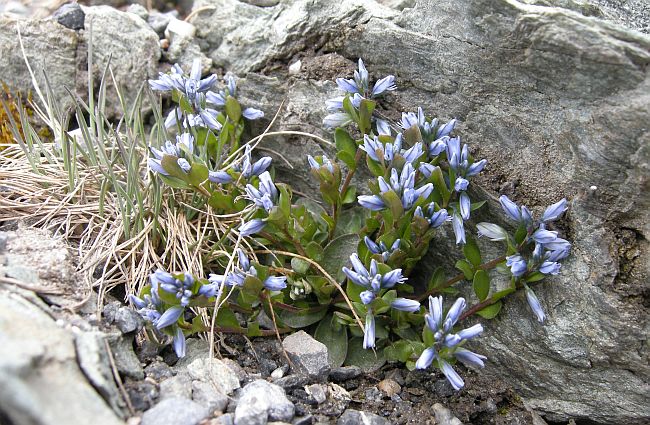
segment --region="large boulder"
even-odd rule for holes
[[[549,420],[586,419],[601,423],[643,423],[650,415],[649,394],[647,284],[650,273],[648,171],[650,151],[650,98],[649,91],[650,37],[607,21],[562,8],[529,5],[512,0],[422,1],[398,14],[372,1],[351,2],[339,11],[327,2],[283,1],[273,8],[250,8],[236,18],[225,9],[206,14],[198,33],[217,63],[219,51],[232,56],[223,65],[242,71],[264,68],[268,76],[249,75],[241,90],[244,96],[271,115],[285,101],[275,128],[296,130],[298,126],[317,133],[325,110],[317,110],[323,99],[336,93],[335,85],[323,81],[348,72],[360,56],[375,75],[395,74],[401,90],[384,101],[379,111],[391,120],[399,120],[399,112],[421,106],[430,115],[461,120],[458,132],[470,145],[475,155],[489,159],[489,166],[477,181],[479,193],[489,201],[481,219],[504,223],[496,200],[502,192],[538,211],[565,196],[571,201],[571,210],[559,225],[564,235],[574,242],[573,256],[566,262],[562,274],[536,287],[549,318],[545,327],[536,324],[522,295],[506,301],[501,318],[489,323],[477,349],[490,357],[485,373],[505,379],[518,390],[530,406],[544,413]],[[276,152],[280,174],[294,177],[305,193],[311,193],[303,153],[319,154],[314,139],[287,135],[264,144]],[[338,52],[347,64],[332,76],[332,55],[315,55],[308,47],[297,53],[289,37],[274,38],[267,35],[289,19],[292,28],[310,28],[310,40],[326,40],[315,47]],[[323,13],[333,16],[327,25],[312,25],[312,21],[293,12],[307,8],[318,18]],[[209,16],[220,16],[220,22],[247,18],[234,28],[210,27]],[[302,72],[289,74],[288,65],[302,58]],[[255,40],[240,35],[250,28],[257,28]],[[354,7],[355,12],[341,20],[342,11]],[[238,54],[251,48],[255,55]],[[293,168],[283,165],[284,158],[293,164]],[[319,62],[321,70],[308,67]]]
[[[123,424],[100,396],[86,380],[77,363],[74,341],[71,333],[57,324],[44,304],[39,302],[35,295],[25,297],[17,292],[1,289],[0,294],[0,375],[0,417],[16,424],[31,424],[54,425],[75,423],[79,424],[116,425]]]
[[[31,76],[25,63],[20,43],[21,37],[25,56],[29,62],[43,95],[47,96],[45,74],[48,80],[54,99],[59,102],[62,112],[73,105],[68,89],[86,101],[88,90],[88,46],[92,38],[93,61],[93,75],[91,80],[96,91],[109,62],[116,82],[122,91],[127,106],[131,106],[141,88],[148,78],[156,76],[160,51],[158,36],[147,23],[134,14],[119,11],[107,6],[83,7],[85,15],[84,29],[77,32],[62,25],[52,18],[45,19],[19,20],[0,16],[0,57],[4,65],[0,70],[0,82],[6,83],[10,90],[20,92],[24,95],[30,91],[34,92]],[[106,97],[106,114],[109,118],[121,116],[122,107],[118,98],[111,89],[113,82],[111,74],[106,73],[106,82],[110,95]]]

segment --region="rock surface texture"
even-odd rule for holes
[[[650,37],[647,33],[648,6],[641,0],[629,2],[632,12],[609,0],[420,0],[355,0],[340,2],[321,0],[238,1],[234,0],[196,0],[190,20],[197,33],[166,44],[162,57],[186,63],[195,52],[201,53],[202,65],[246,76],[239,86],[243,104],[264,110],[268,121],[283,104],[274,128],[307,132],[330,138],[322,128],[325,100],[340,94],[333,79],[350,74],[361,56],[374,77],[395,74],[399,90],[382,101],[376,111],[397,126],[401,113],[422,106],[427,115],[460,120],[457,132],[470,146],[474,156],[487,158],[490,163],[473,188],[488,200],[480,219],[504,224],[497,200],[501,193],[538,211],[565,196],[571,208],[557,227],[575,245],[561,273],[535,289],[549,318],[543,327],[535,321],[523,297],[506,301],[501,318],[486,324],[486,335],[477,342],[476,350],[490,358],[483,373],[509,381],[529,406],[551,421],[584,420],[593,423],[643,424],[650,418],[650,369],[647,343],[650,269],[650,69]],[[75,32],[51,20],[18,20],[0,16],[0,80],[21,91],[31,86],[16,34],[19,27],[27,56],[41,85],[40,66],[45,65],[56,99],[69,99],[65,86],[84,92],[88,80],[85,62],[91,22],[95,55],[94,81],[101,75],[110,55],[117,81],[133,96],[147,77],[156,74],[164,30],[158,23],[155,30],[137,15],[100,7],[87,7],[83,28]],[[313,193],[305,156],[332,152],[312,139],[297,135],[265,137],[263,145],[275,152],[278,180],[295,182],[302,193]],[[207,396],[209,387],[224,395],[239,388],[238,377],[200,379],[197,371],[190,387],[193,396],[217,408],[225,405],[217,397]],[[38,363],[45,356],[67,356],[66,342],[44,352],[50,334],[23,347],[36,350],[26,356]],[[79,383],[79,391],[97,413],[91,422],[115,420],[95,392],[92,398]],[[28,332],[57,331],[49,317],[33,307],[28,309],[40,324]],[[289,420],[290,416],[275,415],[265,408],[254,414],[238,405],[233,418],[260,415],[267,419]],[[205,359],[192,358],[178,364],[196,371],[205,369]],[[30,371],[16,367],[0,375],[0,379],[8,379]],[[429,258],[430,267],[454,264],[437,257]],[[299,378],[293,375],[279,378],[287,387],[302,387],[288,382]],[[0,317],[12,314],[15,301],[8,302]],[[61,373],[79,374],[74,364]],[[357,417],[351,409],[344,417]]]
[[[0,376],[0,396],[3,418],[14,424],[32,424],[53,425],[71,423],[69,418],[75,418],[76,423],[91,423],[99,425],[114,425],[123,424],[94,389],[86,380],[77,363],[73,338],[70,332],[60,327],[47,312],[47,306],[43,309],[18,293],[1,290],[0,295]]]
[[[400,90],[381,104],[380,113],[397,122],[400,112],[422,106],[427,113],[445,120],[456,116],[461,122],[458,132],[478,156],[487,158],[490,165],[479,180],[481,194],[489,199],[484,220],[503,221],[496,200],[501,193],[537,210],[566,196],[572,204],[561,229],[574,243],[573,254],[560,275],[537,289],[550,319],[544,327],[535,323],[523,297],[505,303],[503,320],[492,321],[478,348],[491,359],[484,373],[505,378],[519,390],[527,403],[553,421],[581,418],[603,423],[642,423],[650,416],[647,338],[648,333],[649,215],[650,96],[649,92],[650,36],[570,9],[526,4],[511,0],[462,2],[452,1],[422,1],[392,10],[372,1],[351,1],[340,7],[326,2],[284,1],[273,7],[259,8],[244,5],[234,14],[235,0],[207,0],[195,3],[195,9],[208,5],[217,7],[213,12],[201,12],[194,20],[199,38],[215,63],[237,72],[262,71],[266,76],[249,73],[241,91],[271,116],[285,100],[278,128],[319,132],[323,111],[312,108],[338,92],[335,85],[326,81],[350,72],[359,56],[376,76],[395,73]],[[304,156],[319,153],[315,141],[293,136],[267,143],[295,165],[279,172],[293,181],[308,181]],[[300,58],[301,71],[287,69]]]

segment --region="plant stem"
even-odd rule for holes
[[[283,233],[286,237],[293,245],[297,252],[304,257],[308,257],[307,253],[306,252],[302,246],[299,241],[295,240],[288,231],[285,225],[282,229]]]
[[[460,273],[447,281],[443,285],[436,287],[425,293],[418,298],[419,301],[423,301],[429,296],[438,293],[454,284],[459,282],[465,279],[464,273]],[[480,265],[476,269],[483,270],[490,270],[497,266],[500,263],[506,260],[506,256],[504,255],[485,263]]]
[[[351,182],[351,180],[355,172],[359,165],[359,162],[363,154],[362,150],[358,148],[356,153],[355,156],[355,166],[353,169],[349,170],[339,192],[342,196],[344,196],[347,189]]]
[[[471,307],[460,316],[458,320],[461,321],[467,318],[486,307],[495,303],[498,300],[494,300],[493,297],[490,297],[485,300],[476,304]]]

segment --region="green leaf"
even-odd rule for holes
[[[355,337],[349,340],[348,345],[348,354],[344,363],[346,365],[355,365],[361,368],[366,373],[377,371],[385,364],[386,360],[383,350],[374,351],[369,349],[367,350],[362,348],[363,344],[363,338]]]
[[[413,125],[408,129],[403,132],[404,138],[405,141],[411,146],[423,140],[421,132],[418,125]]]
[[[351,170],[356,169],[356,165],[355,156],[351,154],[346,151],[341,151],[336,154],[336,157],[344,163]]]
[[[333,278],[340,282],[345,278],[342,268],[347,264],[351,255],[357,252],[357,246],[360,240],[359,234],[345,234],[334,239],[325,247],[322,260],[321,265]]]
[[[518,228],[514,236],[516,244],[518,245],[522,243],[526,237],[528,233],[525,225],[521,224]]]
[[[488,306],[477,312],[477,314],[486,319],[491,319],[497,316],[497,315],[500,311],[502,306],[502,302],[501,301],[497,301],[497,302]]]
[[[323,256],[324,250],[322,246],[319,243],[312,241],[305,246],[305,250],[308,255],[309,258],[317,262],[321,260]]]
[[[277,315],[284,324],[294,329],[303,328],[313,324],[321,320],[327,314],[327,309],[324,308],[313,312],[303,312],[297,313],[286,310],[279,310]]]
[[[177,162],[178,158],[174,156],[168,155],[164,155],[161,161],[161,164],[164,170],[171,176],[182,180],[188,182],[188,175],[180,167]]]
[[[371,159],[370,156],[366,155],[366,163],[369,170],[375,177],[381,176],[384,174],[384,170],[382,166],[377,162]]]
[[[349,186],[346,190],[346,191],[342,198],[342,203],[343,205],[355,203],[357,199],[356,192],[356,187],[354,186]]]
[[[335,320],[333,315],[331,314],[324,318],[319,324],[314,333],[314,338],[328,347],[328,362],[331,368],[336,368],[341,366],[344,362],[347,356],[348,346],[348,341],[347,328],[341,325]]]
[[[439,287],[446,282],[445,275],[444,271],[442,267],[437,267],[434,272],[427,286],[427,290],[429,291],[435,288]]]
[[[474,211],[482,207],[486,202],[484,199],[483,201],[479,201],[474,203],[471,203],[470,211]]]
[[[525,281],[528,283],[533,283],[542,280],[546,277],[545,275],[539,272],[535,272],[526,277]]]
[[[349,134],[347,131],[341,128],[337,128],[334,135],[336,147],[339,152],[345,152],[350,155],[354,158],[357,150],[357,145],[355,141]]]
[[[365,99],[360,102],[359,111],[359,122],[358,122],[360,130],[363,134],[369,134],[371,127],[371,117],[377,103],[369,99]]]
[[[496,301],[512,293],[516,292],[516,289],[509,287],[509,288],[496,292],[492,295],[492,300]]]
[[[482,264],[482,260],[479,247],[476,243],[475,239],[468,235],[467,235],[465,244],[463,248],[464,255],[471,264],[475,267],[477,267]]]
[[[291,266],[294,271],[299,274],[305,274],[310,268],[310,263],[306,261],[296,257],[291,258]]]
[[[241,106],[237,100],[233,96],[228,96],[226,99],[225,109],[226,113],[231,120],[236,123],[238,122],[241,116]]]
[[[456,262],[455,267],[462,272],[467,280],[470,281],[473,279],[474,274],[474,270],[473,268],[468,261],[464,260],[461,259]]]
[[[198,187],[203,183],[208,180],[208,169],[202,164],[195,162],[192,166],[189,173],[188,172],[188,177],[190,182],[193,186]]]
[[[335,235],[337,237],[345,234],[358,233],[364,225],[367,210],[361,207],[354,207],[342,210],[338,219],[337,227]]]
[[[473,288],[475,293],[480,301],[484,301],[487,297],[489,293],[490,287],[490,280],[489,276],[487,272],[483,270],[479,270],[474,274],[473,284]]]
[[[189,189],[192,187],[189,185],[185,182],[177,178],[160,174],[158,174],[158,176],[164,183],[173,188],[182,189]]]
[[[451,196],[451,193],[445,181],[442,171],[440,167],[435,167],[432,176],[433,183],[435,187],[442,197],[445,205],[448,202]]]

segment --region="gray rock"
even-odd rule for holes
[[[78,331],[74,333],[74,339],[78,363],[82,371],[91,384],[115,412],[122,412],[121,417],[126,417],[125,403],[123,402],[113,376],[108,355],[105,344],[105,334],[98,331],[84,332]]]
[[[136,311],[129,307],[123,306],[117,310],[115,314],[113,323],[123,334],[127,334],[139,331],[144,325],[144,320]]]
[[[256,380],[246,385],[240,392],[235,413],[235,425],[254,424],[265,424],[269,421],[290,421],[294,414],[294,405],[288,400],[284,391],[281,387],[263,380]]]
[[[205,358],[204,359],[198,358],[188,365],[186,369],[192,379],[210,383],[214,387],[216,391],[226,395],[232,394],[233,390],[240,388],[240,382],[234,371],[220,360]]]
[[[79,41],[77,33],[63,26],[52,20],[17,20],[0,16],[0,55],[3,59],[3,66],[0,70],[0,79],[7,84],[9,88],[26,96],[32,85],[31,77],[25,64],[19,42],[18,33],[19,28],[23,43],[26,57],[35,72],[36,79],[41,88],[45,88],[45,79],[40,71],[44,67],[47,71],[48,78],[51,83],[54,99],[60,101],[63,110],[72,104],[65,87],[74,90],[76,78],[76,58]]]
[[[154,12],[150,12],[147,21],[149,25],[161,38],[164,36],[164,32],[172,17],[172,16],[166,13]]]
[[[147,377],[159,382],[163,380],[171,377],[174,375],[172,369],[165,363],[161,361],[154,361],[145,367],[144,371]]]
[[[163,400],[169,398],[175,398],[192,399],[192,382],[187,374],[180,373],[177,375],[160,382],[159,389],[160,399]]]
[[[309,382],[309,378],[305,376],[301,375],[293,374],[295,375],[290,375],[274,380],[274,384],[275,384],[285,389],[285,390],[290,389],[301,387]]]
[[[51,425],[67,423],[73,418],[81,423],[91,423],[100,425],[118,425],[123,423],[86,380],[77,363],[74,341],[71,334],[56,324],[51,315],[20,296],[3,290],[0,294],[0,383],[0,402],[4,419],[16,424],[36,424]]]
[[[158,386],[148,380],[140,381],[132,381],[128,380],[126,383],[126,390],[134,410],[139,411],[146,411],[156,404],[159,396]]]
[[[217,425],[234,425],[234,413],[226,413],[226,414],[219,416],[215,421]]]
[[[310,397],[318,404],[321,404],[325,402],[327,398],[327,387],[322,384],[311,384],[313,385],[305,386],[305,390]]]
[[[206,418],[209,414],[208,409],[189,399],[177,398],[168,398],[160,402],[155,406],[144,413],[141,421],[141,425],[196,425],[202,420]]]
[[[359,424],[370,425],[388,425],[389,423],[387,420],[375,414],[367,412],[351,409],[347,409],[339,418],[336,425],[355,425]]]
[[[139,17],[146,22],[147,22],[149,17],[149,13],[147,9],[143,6],[140,4],[132,4],[127,7],[126,12],[131,13]]]
[[[120,335],[118,332],[107,336],[114,361],[117,369],[121,375],[138,380],[144,379],[144,371],[142,365],[135,353],[133,347],[133,335],[127,336]]]
[[[483,373],[508,380],[534,409],[553,421],[565,421],[573,417],[601,423],[642,423],[650,414],[647,398],[650,370],[647,361],[648,314],[644,304],[650,272],[648,175],[650,123],[648,64],[650,60],[650,37],[601,20],[564,9],[529,5],[512,0],[481,0],[473,2],[419,2],[399,14],[380,8],[362,12],[365,2],[349,2],[358,11],[343,20],[326,6],[288,2],[266,9],[243,9],[232,25],[260,29],[233,40],[238,31],[204,27],[211,14],[197,16],[198,35],[217,48],[210,53],[214,61],[241,70],[257,69],[291,50],[292,41],[279,37],[252,41],[253,34],[265,38],[262,22],[267,28],[293,21],[304,7],[321,7],[314,15],[331,14],[331,24],[325,28],[301,21],[296,31],[311,27],[310,42],[327,33],[330,47],[352,61],[362,56],[374,77],[395,73],[400,90],[382,101],[387,118],[399,121],[399,112],[422,106],[427,113],[443,119],[459,118],[458,132],[470,146],[474,156],[488,158],[489,167],[473,183],[475,193],[489,202],[477,215],[481,220],[505,224],[496,200],[502,190],[537,211],[565,196],[571,200],[571,208],[561,227],[575,243],[572,255],[564,265],[561,275],[535,287],[549,318],[543,328],[534,321],[523,295],[505,300],[501,319],[487,323],[484,337],[476,341],[476,349],[491,360]],[[334,84],[322,82],[350,72],[331,56],[303,57],[299,81],[280,69],[276,78],[249,74],[241,84],[244,102],[258,100],[254,106],[266,111],[276,111],[280,99],[286,99],[285,110],[276,124],[278,129],[302,128],[319,135],[323,114],[312,107],[338,92]],[[298,182],[303,193],[314,193],[313,183],[300,164],[304,156],[328,151],[307,138],[286,137],[269,140],[269,147],[295,162],[295,169],[278,166],[278,181]],[[454,264],[446,257],[429,257],[423,264]],[[230,19],[227,6],[213,14],[219,22]],[[236,52],[251,49],[228,64],[226,51]],[[499,254],[487,244],[482,244],[485,259]],[[442,252],[457,252],[453,243]],[[445,246],[441,237],[433,245]],[[348,19],[355,24],[341,25]]]
[[[226,395],[220,392],[209,382],[197,381],[192,381],[192,399],[198,403],[208,408],[210,412],[219,411],[224,412],[227,406],[229,399]]]
[[[283,347],[296,368],[296,372],[304,374],[315,380],[325,380],[330,372],[330,367],[328,361],[328,352],[326,346],[313,338],[304,331],[300,331],[286,337],[283,341]]]
[[[436,424],[443,425],[464,425],[458,418],[456,418],[450,410],[439,403],[435,403],[432,408],[435,416]]]
[[[242,73],[261,68],[266,63],[274,59],[287,59],[297,52],[309,50],[322,45],[339,30],[370,18],[370,12],[362,6],[362,1],[336,2],[286,1],[272,7],[259,7],[234,0],[198,0],[194,2],[193,11],[209,6],[214,8],[197,15],[193,20],[199,38],[206,40],[209,46],[210,56],[216,66],[221,66],[236,73]],[[393,13],[393,11],[369,2],[376,14]]]
[[[74,30],[79,30],[84,28],[85,14],[81,7],[78,3],[75,2],[71,3],[66,3],[56,10],[53,16],[56,21],[67,28]]]
[[[358,377],[363,373],[360,367],[352,365],[353,366],[347,366],[339,367],[334,369],[330,372],[329,379],[335,382],[341,382]]]
[[[98,84],[110,57],[110,65],[116,80],[122,89],[127,105],[132,104],[141,86],[149,78],[157,76],[158,62],[160,58],[159,37],[146,22],[133,14],[119,11],[107,6],[83,7],[86,15],[83,37],[84,45],[88,44],[89,31],[92,25],[92,38],[94,49],[93,68],[93,77]],[[106,96],[107,103],[106,112],[109,117],[120,116],[121,108],[116,95]],[[78,89],[87,89],[87,78],[85,62],[84,67],[77,72]]]
[[[8,238],[8,236],[7,232],[3,231],[0,231],[0,252],[4,251],[6,247]]]

